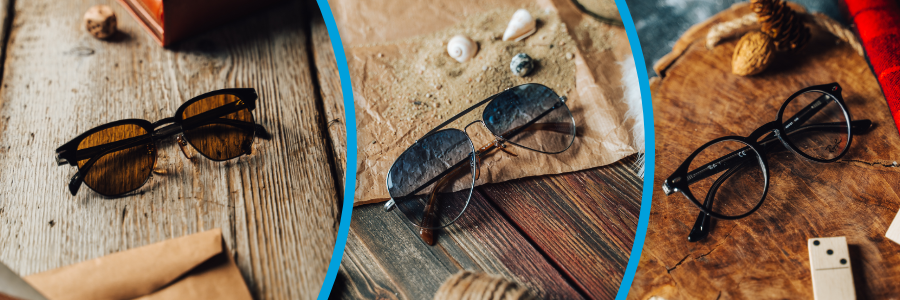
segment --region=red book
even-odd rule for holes
[[[900,130],[900,7],[896,0],[845,0],[851,22],[856,24],[860,38],[863,44],[874,72],[881,86],[896,125]]]

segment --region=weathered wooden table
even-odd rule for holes
[[[436,246],[427,246],[418,236],[418,230],[397,212],[384,212],[381,203],[354,207],[348,242],[331,298],[400,299],[431,299],[444,280],[462,269],[498,274],[523,283],[545,299],[613,299],[618,289],[631,251],[638,220],[642,181],[632,170],[633,156],[611,165],[567,174],[535,177],[476,187],[469,207],[461,219],[446,229],[438,231]]]
[[[322,284],[337,235],[345,155],[343,108],[337,72],[327,33],[314,3],[285,3],[165,49],[160,47],[120,5],[112,0],[81,1],[28,1],[0,0],[2,22],[2,84],[0,94],[0,260],[22,276],[221,226],[228,246],[256,298],[310,299],[316,296]],[[275,136],[271,141],[257,140],[253,155],[225,162],[214,162],[201,157],[188,161],[171,141],[160,145],[159,166],[167,175],[156,175],[138,194],[116,199],[103,198],[85,187],[74,197],[65,188],[74,170],[71,166],[56,167],[54,149],[87,129],[119,119],[140,118],[153,121],[171,116],[179,105],[193,96],[225,87],[254,87],[261,95],[253,117]],[[81,26],[83,12],[96,3],[110,5],[118,15],[120,34],[109,41],[94,40]]]

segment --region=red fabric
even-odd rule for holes
[[[845,0],[851,19],[857,26],[860,37],[878,80],[881,85],[896,125],[900,130],[900,6],[896,0]]]

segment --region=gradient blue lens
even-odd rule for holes
[[[540,152],[553,154],[562,152],[568,149],[574,141],[575,133],[575,125],[571,113],[560,97],[548,87],[538,84],[524,84],[504,91],[488,104],[483,113],[483,119],[487,128],[494,134],[501,137],[518,146]]]
[[[397,158],[387,175],[386,186],[398,209],[416,226],[424,228],[441,228],[452,224],[464,211],[468,203],[474,184],[472,175],[475,169],[473,143],[463,131],[456,129],[446,129],[424,137],[411,146]]]

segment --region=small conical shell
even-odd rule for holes
[[[520,9],[515,12],[504,33],[502,40],[507,41],[511,40],[520,41],[534,33],[536,30],[536,21],[526,9]]]
[[[447,47],[447,51],[450,56],[456,60],[461,63],[466,62],[476,54],[478,50],[477,44],[473,41],[467,37],[462,35],[456,35],[449,40]]]

